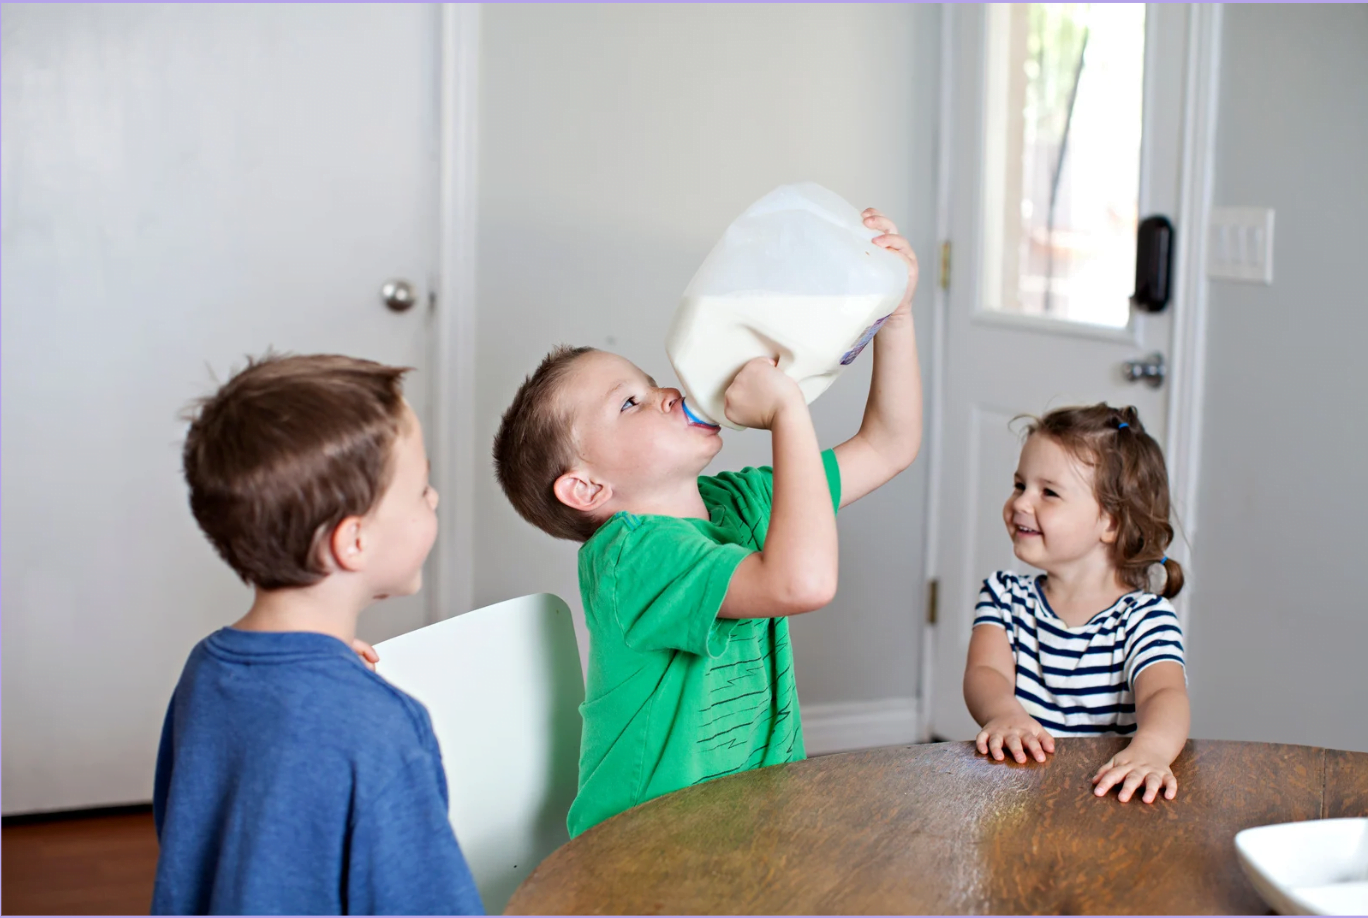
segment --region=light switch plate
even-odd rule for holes
[[[1211,211],[1207,252],[1207,274],[1209,278],[1271,284],[1273,280],[1274,209],[1268,208],[1238,207],[1213,207]]]

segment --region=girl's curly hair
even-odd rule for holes
[[[1161,594],[1167,599],[1176,596],[1185,584],[1182,566],[1165,554],[1176,533],[1170,521],[1170,498],[1165,460],[1159,445],[1145,430],[1134,407],[1117,408],[1101,403],[1090,406],[1060,408],[1038,418],[1027,416],[1026,437],[1038,434],[1050,437],[1079,461],[1093,468],[1095,499],[1117,525],[1117,538],[1111,546],[1111,555],[1121,580],[1136,590],[1148,590],[1150,566],[1161,563],[1167,577]]]

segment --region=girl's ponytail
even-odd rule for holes
[[[1166,556],[1161,563],[1165,573],[1165,583],[1160,595],[1167,599],[1175,597],[1182,589],[1185,583],[1185,576],[1181,565],[1175,560]]]

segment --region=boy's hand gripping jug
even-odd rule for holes
[[[666,342],[666,351],[686,394],[685,410],[696,422],[742,429],[725,418],[724,392],[742,366],[755,357],[778,358],[778,368],[797,381],[808,403],[812,403],[859,354],[900,302],[908,283],[907,267],[897,255],[870,242],[879,233],[865,226],[858,211],[837,195],[811,182],[781,186],[754,204],[730,225],[687,286]]]

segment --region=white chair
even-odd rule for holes
[[[492,605],[417,630],[378,644],[380,675],[427,706],[441,750],[450,792],[450,819],[489,914],[499,914],[521,881],[551,852],[568,840],[565,818],[576,791],[582,720],[577,710],[584,697],[584,683],[570,611],[564,602],[552,594],[536,594]]]

